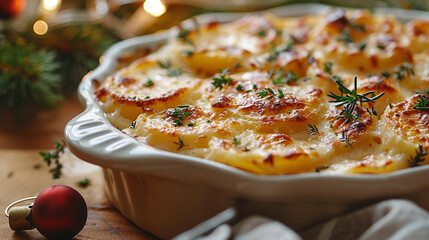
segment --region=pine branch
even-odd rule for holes
[[[38,107],[45,108],[53,108],[63,98],[59,92],[61,85],[61,76],[56,72],[60,65],[55,61],[56,53],[45,51],[36,51],[33,46],[26,46],[5,42],[0,47],[0,113],[9,112],[13,112],[15,119],[19,121],[33,113]]]

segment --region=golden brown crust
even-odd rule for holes
[[[403,24],[393,17],[374,14],[364,10],[347,11],[332,8],[327,13],[296,18],[281,18],[268,14],[264,16],[248,16],[230,23],[209,22],[192,30],[179,28],[180,34],[154,52],[135,61],[106,79],[94,93],[112,123],[128,134],[156,148],[218,161],[240,169],[261,174],[292,174],[304,172],[357,173],[369,174],[390,172],[408,167],[420,144],[429,151],[429,110],[414,108],[425,95],[415,95],[414,91],[426,92],[429,86],[429,22],[418,20]],[[344,107],[351,97],[356,104],[347,116]],[[353,94],[372,98],[379,95],[375,101],[358,100]],[[335,96],[350,98],[335,103]]]

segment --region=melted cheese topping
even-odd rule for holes
[[[429,149],[429,116],[427,96],[416,92],[423,93],[429,89],[429,22],[418,20],[403,24],[391,16],[373,15],[366,11],[344,11],[340,9],[332,9],[323,15],[310,15],[297,18],[279,18],[273,15],[259,16],[247,16],[234,22],[223,24],[212,22],[191,30],[181,29],[178,35],[156,51],[138,60],[107,78],[96,91],[96,95],[112,124],[147,144],[159,149],[185,154],[223,163],[255,173],[266,174],[290,174],[319,171],[330,173],[384,173],[428,163],[424,155]],[[372,102],[358,102],[347,118],[344,106],[333,102],[332,94],[341,96],[339,82],[353,93],[370,97],[383,93],[381,97]],[[415,109],[418,104],[424,109]]]

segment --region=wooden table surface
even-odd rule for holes
[[[61,184],[73,187],[82,194],[88,206],[88,218],[84,229],[72,239],[101,239],[106,240],[127,239],[136,239],[151,240],[156,238],[138,228],[119,214],[120,213],[110,205],[104,193],[104,185],[101,169],[97,166],[92,165],[79,159],[67,150],[60,160],[63,164],[63,176],[59,179],[53,180],[48,167],[39,154],[40,151],[46,151],[54,149],[54,142],[64,139],[64,128],[67,122],[83,110],[80,104],[76,98],[72,97],[64,101],[58,109],[40,112],[37,118],[27,119],[23,123],[15,124],[0,118],[3,122],[0,126],[0,208],[2,212],[12,202],[26,197],[35,196],[50,185]],[[2,215],[0,219],[0,239],[22,240],[45,239],[36,229],[31,230],[15,232],[10,229],[7,216]],[[88,177],[92,183],[84,188],[77,185],[78,181]]]

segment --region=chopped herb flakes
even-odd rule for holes
[[[145,84],[144,82],[144,86],[153,86],[154,84],[154,82],[150,79],[149,78]]]
[[[402,80],[406,77],[410,77],[410,75],[415,75],[414,68],[413,64],[411,64],[406,58],[406,63],[403,64],[394,70],[393,75],[394,79],[401,81]]]
[[[158,61],[159,66],[162,68],[167,70],[168,72],[168,76],[176,77],[181,75],[183,73],[181,69],[181,67],[175,68],[173,68],[170,61],[168,60],[164,61],[166,62],[160,61]]]
[[[344,29],[341,35],[336,38],[339,41],[343,41],[346,46],[350,44],[351,43],[353,43],[353,40],[350,33],[349,29]]]
[[[181,28],[177,36],[177,38],[181,39],[186,42],[190,45],[194,45],[192,41],[189,39],[189,35],[191,31],[187,29]]]
[[[278,56],[283,52],[287,52],[292,50],[294,43],[295,42],[290,42],[285,48],[281,49],[277,49],[277,47],[275,45],[270,48],[269,51],[269,55],[266,60],[269,62],[273,62],[276,61]]]
[[[365,51],[363,50],[367,47],[367,43],[363,42],[362,42],[358,44],[357,47],[360,51]]]
[[[332,66],[333,66],[332,62],[328,61],[327,63],[326,61],[324,68],[324,72],[328,73],[328,74],[332,75]]]
[[[79,181],[78,180],[77,185],[80,187],[87,187],[89,184],[90,186],[91,180],[87,178],[84,179]]]
[[[276,71],[272,70],[269,77],[273,79],[272,82],[273,84],[278,86],[282,86],[285,84],[295,84],[299,81],[300,77],[294,72],[293,71],[289,72],[283,72],[282,68],[279,68],[274,76],[274,72]]]
[[[429,110],[429,99],[425,96],[423,96],[419,99],[417,99],[417,103],[413,108],[413,109],[420,110]]]
[[[189,105],[179,105],[177,109],[176,107],[170,114],[170,116],[174,117],[173,123],[174,123],[175,127],[182,126],[183,126],[183,122],[182,121],[187,117],[193,114],[193,112],[189,111]],[[190,126],[189,123],[188,126]]]
[[[226,77],[230,74],[229,71],[229,67],[223,70],[220,70],[219,68],[218,72],[220,73],[220,76],[212,79],[213,81],[212,83],[216,90],[218,87],[219,89],[223,89],[223,87],[227,85],[229,86],[231,81],[232,81],[232,78],[228,77]]]

